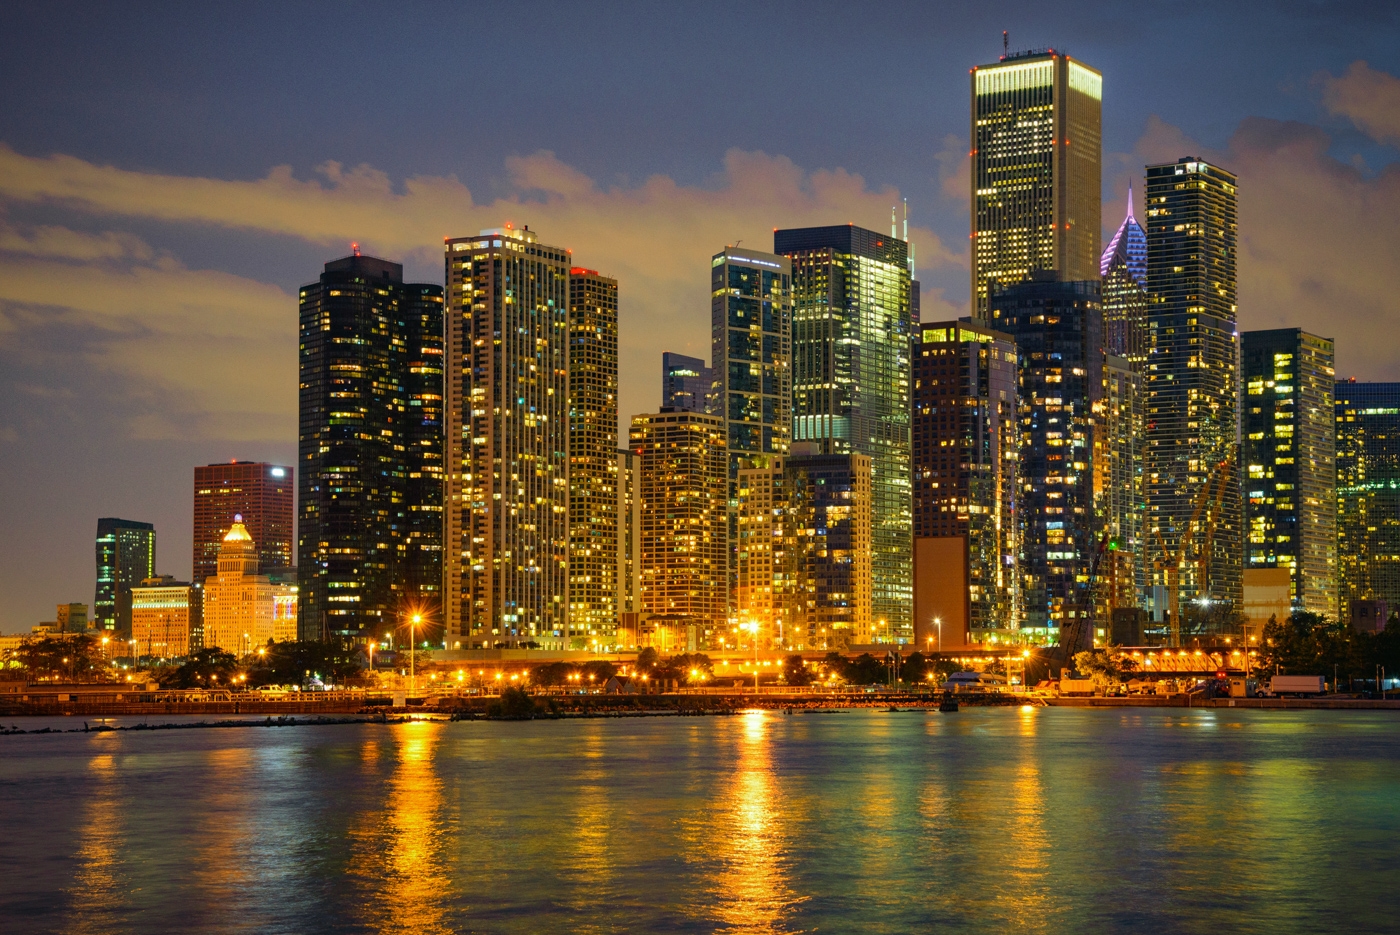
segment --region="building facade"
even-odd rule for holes
[[[958,539],[966,553],[967,574],[949,587],[968,591],[969,629],[1016,628],[1020,623],[1019,539],[1017,501],[1018,418],[1017,411],[1017,346],[1009,335],[969,322],[925,323],[913,347],[913,522],[914,538]],[[928,644],[929,621],[917,621],[920,644]]]
[[[720,417],[678,409],[665,409],[658,413],[636,415],[631,419],[630,446],[638,464],[640,508],[640,613],[687,619],[692,625],[713,629],[725,627],[729,605],[728,491],[729,459],[725,444],[727,423]]]
[[[711,412],[715,378],[715,370],[705,365],[702,359],[665,351],[662,356],[662,408],[678,408],[701,412]]]
[[[973,318],[986,318],[989,280],[1004,287],[1021,281],[1033,270],[1057,271],[1065,281],[1085,281],[1096,278],[1100,254],[1102,77],[1098,71],[1053,50],[1004,55],[999,62],[971,69],[971,214]]]
[[[98,519],[96,539],[96,586],[94,602],[94,626],[98,631],[118,633],[123,639],[128,638],[131,627],[131,589],[142,581],[155,576],[156,534],[153,524],[109,517]]]
[[[791,259],[793,276],[793,377],[792,402],[794,441],[814,444],[820,454],[862,454],[872,459],[873,557],[872,616],[879,638],[905,642],[912,640],[912,482],[910,423],[910,344],[913,328],[907,242],[852,225],[775,231],[775,252]]]
[[[1085,624],[1092,615],[1091,573],[1101,534],[1096,516],[1094,452],[1100,443],[1098,419],[1104,393],[1100,281],[1057,281],[1055,274],[1035,272],[1027,282],[993,291],[990,301],[991,317],[997,329],[1013,337],[1018,351],[1019,497],[1022,584],[1026,625],[1037,628],[1076,628],[1076,648],[1086,648],[1092,635]]]
[[[136,656],[151,659],[169,659],[185,657],[193,650],[200,648],[192,624],[191,583],[176,581],[171,575],[145,579],[140,585],[132,589],[132,636]]]
[[[233,461],[194,467],[193,581],[197,583],[215,574],[223,538],[231,526],[235,514],[243,516],[245,525],[257,546],[260,568],[292,567],[294,554],[293,531],[295,488],[294,469],[290,466],[259,462]]]
[[[569,450],[568,371],[570,256],[566,249],[541,243],[534,231],[506,227],[446,241],[446,279],[448,286],[446,415],[449,469],[447,476],[445,643],[450,648],[529,647],[566,649],[569,542]]]
[[[280,642],[299,638],[297,585],[273,583],[267,575],[259,574],[256,543],[236,516],[222,544],[215,575],[205,582],[203,645],[241,656],[249,655],[271,640]]]
[[[786,257],[728,246],[712,258],[712,361],[715,380],[713,410],[725,420],[731,479],[737,476],[740,458],[751,455],[786,454],[791,440],[791,395],[792,287],[791,264]]]
[[[641,542],[642,508],[640,482],[640,457],[629,450],[621,449],[616,452],[617,476],[617,503],[618,529],[616,566],[618,570],[616,604],[619,615],[641,613]]]
[[[568,374],[569,382],[569,602],[568,635],[570,648],[611,645],[617,622],[618,554],[618,429],[618,281],[581,267],[572,267],[570,275]]]
[[[1101,427],[1095,458],[1095,499],[1099,528],[1108,539],[1098,572],[1100,628],[1120,608],[1134,609],[1144,606],[1146,581],[1145,570],[1144,519],[1145,515],[1143,439],[1144,415],[1141,366],[1126,358],[1108,352],[1104,356],[1104,389],[1097,421]]]
[[[1294,328],[1244,332],[1241,336],[1241,378],[1245,391],[1241,421],[1246,546],[1245,569],[1286,568],[1291,572],[1291,607],[1337,619],[1337,495],[1334,342]]]
[[[798,453],[786,460],[783,480],[786,551],[781,567],[785,571],[783,586],[789,609],[782,638],[784,647],[822,650],[889,639],[889,626],[880,626],[873,607],[873,458],[857,453],[833,454],[808,453],[815,445],[798,443]]]
[[[1355,602],[1383,602],[1389,609],[1400,608],[1400,383],[1370,383],[1340,380],[1334,386],[1337,501],[1339,612],[1350,617]]]
[[[357,254],[327,263],[319,280],[300,289],[299,422],[299,516],[297,558],[303,639],[336,635],[363,641],[398,625],[404,613],[433,605],[440,594],[442,421],[442,290],[438,285],[403,283],[402,265]]]
[[[1148,166],[1146,201],[1148,252],[1147,290],[1152,299],[1146,384],[1145,517],[1151,584],[1168,588],[1178,603],[1206,600],[1237,606],[1242,599],[1242,532],[1237,428],[1239,347],[1236,319],[1237,212],[1235,175],[1189,156],[1175,163]]]

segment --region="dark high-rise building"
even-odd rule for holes
[[[1057,281],[1053,273],[1032,273],[1030,281],[992,292],[989,309],[996,328],[1014,338],[1019,358],[1018,415],[1020,438],[1018,477],[1023,590],[1026,623],[1033,627],[1067,627],[1091,614],[1090,572],[1099,537],[1096,513],[1094,452],[1100,443],[1097,422],[1104,392],[1100,282]],[[1082,627],[1074,650],[1088,645],[1092,634]]]
[[[704,360],[672,352],[664,352],[662,364],[662,408],[677,408],[700,412],[710,412],[715,374],[713,369],[705,365]]]
[[[569,605],[568,634],[571,648],[600,648],[612,645],[617,621],[618,529],[618,428],[618,281],[577,266],[570,270],[569,338]]]
[[[1400,383],[1364,383],[1348,380],[1335,383],[1339,608],[1345,619],[1350,617],[1353,601],[1382,602],[1389,608],[1400,607]]]
[[[1151,334],[1149,323],[1150,299],[1146,291],[1147,275],[1147,247],[1146,234],[1133,215],[1131,186],[1128,192],[1128,213],[1100,260],[1104,325],[1105,350],[1109,353],[1125,358],[1141,372],[1145,366]]]
[[[746,455],[787,453],[791,438],[791,383],[792,297],[791,264],[784,256],[728,247],[712,258],[712,361],[716,380],[713,412],[725,419],[727,444],[733,478],[738,468],[738,459]]]
[[[569,310],[572,262],[566,249],[541,243],[535,231],[505,227],[445,242],[446,281],[451,295],[447,321],[446,434],[448,448],[445,597],[446,644],[449,648],[536,647],[561,650],[567,647],[569,571]]]
[[[1096,279],[1100,248],[1101,172],[1101,76],[1098,71],[1053,50],[1007,54],[998,62],[971,70],[971,207],[973,316],[986,316],[989,279],[1004,287],[1023,280],[1031,270],[1055,270],[1067,282]]]
[[[440,590],[442,422],[442,288],[436,285],[403,283],[402,265],[357,254],[327,263],[319,280],[300,289],[300,392],[298,573],[300,633],[309,640],[331,635],[367,640],[399,625],[407,612],[432,613]]]
[[[1176,589],[1181,608],[1189,600],[1223,601],[1238,607],[1242,603],[1242,536],[1237,427],[1239,343],[1236,321],[1237,216],[1235,175],[1190,156],[1175,163],[1147,166],[1148,291],[1152,297],[1146,385],[1145,469],[1146,533],[1153,585]]]
[[[913,417],[914,537],[919,538],[961,538],[967,552],[968,629],[1007,628],[1019,625],[1018,515],[1016,510],[1018,441],[1017,388],[1017,347],[1010,336],[975,324],[957,321],[925,324],[913,346]],[[927,641],[927,620],[920,625],[921,645]]]
[[[294,469],[290,466],[259,462],[233,461],[194,467],[193,583],[200,584],[216,573],[219,551],[236,515],[240,516],[255,545],[259,568],[264,570],[290,567],[293,563]]]
[[[793,279],[793,368],[792,401],[794,441],[813,443],[821,454],[864,454],[872,461],[872,625],[877,641],[912,640],[912,548],[910,414],[910,344],[913,328],[910,301],[910,271],[906,241],[852,225],[775,231],[774,251],[791,259]]]
[[[131,631],[132,588],[149,578],[155,577],[156,535],[153,524],[108,517],[98,519],[96,539],[96,586],[94,604],[94,625],[96,629],[126,635]]]
[[[1337,474],[1335,461],[1334,342],[1295,328],[1245,332],[1241,337],[1243,397],[1242,448],[1246,544],[1245,569],[1286,568],[1291,572],[1290,603],[1293,608],[1337,618]]]

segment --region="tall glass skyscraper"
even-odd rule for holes
[[[712,363],[716,380],[714,413],[724,418],[732,478],[736,477],[739,459],[747,455],[785,454],[791,439],[791,390],[792,290],[791,263],[783,256],[729,247],[712,258]]]
[[[1390,611],[1400,608],[1400,383],[1362,383],[1349,380],[1335,383],[1339,611],[1349,618],[1353,601],[1385,601]]]
[[[910,343],[913,329],[907,243],[903,240],[851,225],[775,231],[775,252],[791,259],[793,280],[793,368],[792,401],[794,441],[814,443],[821,454],[863,453],[872,460],[873,570],[872,629],[875,640],[906,641],[912,640],[912,494],[910,420]]]
[[[300,288],[298,568],[300,633],[305,640],[333,634],[366,641],[400,625],[405,613],[434,613],[441,592],[442,348],[442,288],[436,284],[404,283],[401,264],[356,254],[327,263],[319,280]]]
[[[1098,71],[1051,49],[1005,55],[999,62],[971,69],[971,208],[973,316],[986,317],[989,279],[1004,287],[1023,280],[1031,270],[1055,270],[1068,282],[1097,279],[1100,253],[1102,76]]]
[[[96,585],[94,603],[94,625],[98,630],[129,634],[131,627],[132,589],[146,579],[155,577],[156,535],[154,526],[149,523],[108,517],[99,519],[96,537]]]
[[[1275,329],[1242,333],[1242,379],[1245,389],[1242,417],[1246,546],[1245,569],[1284,568],[1291,570],[1291,605],[1296,609],[1337,617],[1337,518],[1335,446],[1336,419],[1333,396],[1335,384],[1334,341],[1296,329]]]
[[[447,467],[445,539],[445,643],[450,648],[529,647],[567,649],[569,534],[569,365],[571,261],[566,249],[540,243],[535,231],[505,227],[445,241],[445,265],[449,299],[446,330],[446,407]]]
[[[1206,599],[1241,605],[1243,552],[1237,438],[1239,339],[1236,324],[1237,211],[1235,175],[1191,156],[1177,162],[1147,167],[1148,292],[1153,296],[1149,323],[1151,336],[1146,375],[1145,485],[1147,537],[1154,585],[1178,587],[1179,601]],[[1183,539],[1193,543],[1178,571],[1174,567]]]

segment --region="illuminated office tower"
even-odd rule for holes
[[[640,536],[641,613],[679,618],[711,631],[726,625],[729,602],[728,511],[729,461],[725,444],[725,419],[671,407],[654,414],[639,414],[631,419],[630,447],[637,459],[641,517]]]
[[[880,627],[873,610],[872,567],[872,458],[856,453],[832,454],[804,453],[814,446],[798,443],[799,453],[785,460],[783,482],[783,510],[786,553],[783,557],[784,589],[789,609],[782,635],[785,646],[800,649],[825,649],[889,639],[889,627]]]
[[[185,657],[197,647],[191,620],[191,604],[192,588],[190,583],[177,581],[171,576],[159,576],[146,579],[132,589],[132,626],[130,639],[134,640],[135,651],[133,655],[150,659]]]
[[[1282,568],[1291,572],[1290,601],[1292,608],[1337,618],[1337,494],[1334,342],[1294,328],[1244,332],[1241,336],[1241,378],[1245,388],[1241,423],[1246,542],[1245,569]]]
[[[1095,514],[1095,453],[1099,440],[1098,420],[1104,392],[1100,284],[1097,279],[1079,282],[1058,281],[1053,273],[1033,272],[1029,281],[992,292],[989,308],[996,327],[1014,338],[1019,358],[1018,413],[1020,444],[1018,471],[1020,529],[1025,623],[1032,627],[1064,628],[1080,622],[1091,613],[1090,568],[1100,535]],[[1091,634],[1081,629],[1077,648],[1087,648]]]
[[[1126,359],[1141,372],[1144,368],[1151,336],[1149,322],[1150,298],[1146,292],[1147,274],[1147,235],[1134,217],[1132,205],[1132,190],[1130,186],[1128,193],[1128,213],[1101,257],[1102,295],[1105,351]]]
[[[787,564],[789,542],[785,528],[787,502],[783,456],[756,456],[744,459],[738,471],[735,504],[737,538],[733,545],[736,564],[735,615],[740,625],[758,624],[760,644],[781,649],[783,639],[790,627],[788,617],[794,597]]]
[[[99,518],[96,537],[96,587],[94,603],[94,627],[100,631],[113,631],[124,636],[131,630],[131,589],[142,581],[155,576],[156,534],[153,524],[114,518]]]
[[[259,573],[256,545],[239,517],[235,517],[222,542],[215,575],[206,580],[204,595],[204,618],[202,640],[205,648],[216,648],[241,656],[251,654],[270,639],[279,642],[295,639],[298,633],[297,586],[273,581],[268,575]]]
[[[640,458],[630,450],[621,449],[616,452],[617,478],[616,488],[618,525],[616,566],[617,570],[617,591],[615,602],[619,615],[640,613],[641,607],[640,599],[641,589],[641,531],[642,517],[640,493]]]
[[[1143,383],[1140,365],[1113,353],[1104,354],[1104,391],[1099,410],[1098,445],[1094,455],[1095,475],[1095,496],[1100,527],[1110,538],[1097,574],[1100,591],[1100,608],[1108,614],[1099,620],[1100,627],[1108,624],[1115,609],[1141,607],[1145,585],[1143,527],[1145,512],[1143,477]]]
[[[1100,253],[1101,171],[1101,76],[1098,71],[1053,50],[1007,54],[996,63],[974,68],[971,74],[971,212],[973,317],[985,318],[988,308],[988,282],[992,279],[1004,287],[1021,281],[1033,270],[1054,270],[1067,282],[1097,279]]]
[[[1011,336],[978,325],[953,321],[924,324],[913,346],[913,459],[915,555],[947,549],[927,572],[915,575],[916,607],[929,606],[930,612],[916,615],[916,642],[926,648],[937,634],[930,628],[935,605],[945,637],[971,630],[1017,627],[1019,620],[1017,477],[1018,440],[1017,393],[1017,349]],[[950,639],[944,645],[962,645]]]
[[[1384,602],[1387,612],[1400,608],[1400,383],[1365,383],[1348,380],[1335,383],[1339,611],[1350,618],[1354,601]]]
[[[743,456],[787,453],[791,435],[791,335],[792,297],[791,264],[786,257],[728,246],[712,258],[712,361],[715,378],[714,412],[725,420],[726,440],[732,479]]]
[[[260,567],[265,569],[289,567],[293,564],[294,470],[289,466],[258,462],[232,461],[194,467],[194,489],[193,584],[199,584],[216,573],[219,550],[236,514],[240,515],[257,548]]]
[[[441,469],[442,291],[438,285],[403,282],[402,265],[356,253],[327,263],[319,280],[300,288],[298,570],[302,639],[336,636],[365,641],[401,624],[406,613],[430,611],[439,594],[441,489],[436,479]]]
[[[1239,344],[1236,322],[1237,217],[1235,175],[1189,156],[1176,163],[1148,166],[1146,196],[1150,341],[1146,371],[1145,462],[1146,538],[1151,584],[1175,589],[1183,621],[1189,608],[1207,608],[1218,601],[1237,607],[1242,603],[1242,533],[1237,429]]]
[[[700,359],[671,352],[664,352],[662,366],[662,408],[680,408],[700,412],[710,412],[715,372]]]
[[[618,481],[616,452],[618,447],[618,282],[595,271],[573,266],[570,272],[568,383],[569,403],[569,645],[575,649],[610,645],[617,622]]]
[[[910,419],[910,343],[913,325],[910,304],[910,273],[906,241],[851,225],[775,231],[775,252],[791,259],[793,275],[793,375],[792,401],[794,441],[814,443],[819,454],[863,454],[872,460],[873,558],[872,624],[879,640],[912,640],[912,544]]]
[[[445,643],[450,648],[523,647],[567,649],[569,450],[568,368],[570,259],[568,250],[540,243],[534,231],[505,227],[445,242],[446,281],[448,288],[446,378],[447,487],[445,533]]]

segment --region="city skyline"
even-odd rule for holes
[[[163,190],[203,178],[211,191],[232,190],[233,178],[259,178],[263,172],[129,159],[122,151],[27,137],[25,119],[15,118],[15,132],[5,136],[8,177],[34,179],[31,191],[0,191],[8,206],[6,261],[17,274],[10,281],[35,284],[27,294],[4,297],[7,309],[75,303],[95,277],[118,275],[116,283],[142,277],[151,286],[145,306],[161,308],[176,280],[224,303],[203,319],[241,323],[224,333],[219,365],[202,358],[217,342],[195,340],[183,318],[153,331],[145,353],[163,354],[164,367],[135,367],[129,348],[114,371],[104,355],[116,345],[101,337],[102,349],[85,342],[85,358],[98,366],[73,370],[65,383],[34,369],[31,363],[53,346],[26,321],[0,345],[14,366],[18,382],[6,391],[5,430],[22,444],[5,444],[6,484],[27,484],[38,490],[67,477],[61,511],[84,511],[72,522],[45,521],[53,536],[23,535],[35,520],[19,498],[9,497],[19,539],[40,541],[35,557],[18,553],[8,565],[7,593],[19,594],[18,602],[5,608],[0,629],[21,629],[45,613],[56,598],[86,600],[88,570],[82,531],[95,515],[135,516],[157,524],[169,563],[156,570],[184,580],[192,574],[182,558],[191,552],[183,504],[167,505],[169,486],[161,474],[173,463],[187,480],[190,465],[237,458],[292,464],[285,429],[272,429],[286,416],[288,395],[266,369],[290,359],[284,336],[270,353],[263,350],[290,325],[285,296],[305,279],[305,272],[279,272],[280,259],[255,272],[241,260],[224,261],[208,251],[233,227],[262,232],[276,212],[272,183],[244,183],[247,216],[241,222],[192,198],[186,214],[168,212],[139,220],[163,201]],[[587,262],[622,281],[636,295],[621,304],[620,417],[655,408],[654,351],[698,352],[704,343],[695,339],[695,300],[676,302],[669,297],[690,294],[690,271],[678,276],[664,266],[639,276],[636,259],[610,265],[611,258],[675,256],[689,267],[695,254],[710,255],[719,244],[738,240],[764,247],[762,234],[733,227],[822,225],[846,219],[880,231],[887,210],[909,191],[923,287],[923,319],[954,317],[967,309],[951,283],[966,272],[956,228],[965,226],[965,206],[943,193],[944,180],[967,188],[958,148],[925,129],[920,159],[926,173],[937,169],[937,184],[898,179],[903,158],[861,160],[807,146],[802,131],[794,129],[792,144],[769,147],[795,162],[783,200],[734,199],[743,186],[787,171],[780,157],[755,155],[763,140],[743,130],[725,144],[740,147],[711,195],[700,198],[691,170],[670,170],[678,188],[674,197],[636,188],[636,183],[607,181],[607,174],[563,145],[551,161],[523,144],[504,189],[484,181],[494,170],[479,161],[462,178],[483,195],[463,201],[451,186],[437,189],[442,210],[424,212],[409,193],[390,203],[369,176],[352,196],[348,173],[315,187],[281,188],[283,198],[300,201],[305,219],[317,218],[333,198],[347,206],[343,236],[334,236],[334,223],[317,233],[284,219],[276,222],[304,257],[309,244],[317,265],[346,252],[350,240],[364,238],[366,249],[409,264],[409,279],[433,280],[433,237],[514,221],[549,228],[552,239],[578,250],[588,243]],[[1024,15],[1011,25],[1011,48],[1065,42],[1068,49],[1105,75],[1103,241],[1109,240],[1111,219],[1123,217],[1122,192],[1146,162],[1173,160],[1188,152],[1215,159],[1241,176],[1244,193],[1261,183],[1270,195],[1255,202],[1254,213],[1266,212],[1253,237],[1301,226],[1266,222],[1290,217],[1278,198],[1288,177],[1340,194],[1375,191],[1374,204],[1384,204],[1383,176],[1374,172],[1391,158],[1376,105],[1366,106],[1367,90],[1383,94],[1398,66],[1383,54],[1366,52],[1371,65],[1360,65],[1353,45],[1343,54],[1325,43],[1306,65],[1306,76],[1322,75],[1315,89],[1297,98],[1251,90],[1225,96],[1225,124],[1212,128],[1189,123],[1191,103],[1147,86],[1114,45],[1082,33],[1072,20],[1050,26]],[[1297,302],[1276,301],[1297,277],[1255,275],[1248,272],[1248,244],[1242,244],[1240,328],[1284,325],[1322,331],[1337,339],[1339,375],[1381,380],[1391,364],[1370,344],[1318,323],[1317,305],[1296,292]],[[651,224],[657,246],[612,235],[595,244],[585,232],[585,201],[592,215],[617,218],[617,194],[631,190],[651,192],[634,198],[633,218],[653,218],[677,197],[691,200],[701,220],[682,236],[665,225]],[[922,97],[951,115],[941,124],[954,136],[966,128],[965,68],[996,58],[1000,31],[958,33],[956,70],[929,75]],[[122,484],[89,483],[94,457],[42,461],[61,435],[40,430],[33,415],[61,412],[63,398],[86,401],[79,409],[117,415],[86,431],[86,411],[72,412],[53,426],[66,425],[65,444],[77,451],[106,436],[108,473]],[[1309,127],[1328,132],[1342,156],[1359,156],[1369,168],[1362,169],[1319,150],[1309,154],[1290,149],[1289,176],[1282,175],[1285,146],[1318,138]],[[637,327],[635,315],[647,313],[660,296],[681,315],[682,329]],[[150,205],[115,204],[103,193],[112,181],[139,186]],[[50,153],[75,153],[67,168],[73,189],[55,189]],[[76,272],[60,300],[45,298],[44,272]],[[513,193],[517,184],[531,184],[574,208],[527,200]],[[92,397],[89,373],[111,373],[119,392]],[[199,225],[208,234],[170,241],[170,225]],[[379,160],[396,179],[433,170],[396,168],[390,160]],[[821,173],[823,164],[863,173],[860,180]],[[138,412],[127,405],[139,398],[170,402]],[[1366,296],[1367,281],[1353,277],[1345,287]],[[175,265],[154,266],[155,250],[175,258]],[[39,463],[53,468],[54,482],[34,475]],[[130,321],[142,320],[129,304],[114,305]],[[295,159],[292,178],[307,178],[311,170]],[[454,212],[458,217],[448,229],[430,230]],[[1281,118],[1302,120],[1299,126],[1266,124]],[[377,229],[367,222],[375,212],[388,223]],[[111,162],[111,177],[90,171]],[[169,353],[178,334],[185,353]],[[1295,205],[1317,210],[1315,199]],[[1337,250],[1350,243],[1339,234]],[[1364,245],[1352,255],[1367,256]]]

